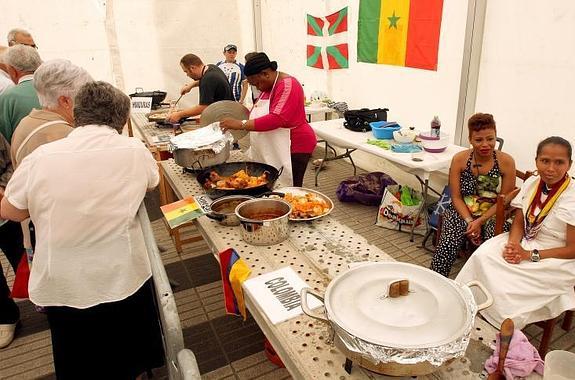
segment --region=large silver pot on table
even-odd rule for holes
[[[356,266],[331,281],[328,286],[324,297],[307,288],[302,289],[302,309],[308,316],[328,322],[335,330],[335,344],[349,359],[366,368],[379,373],[396,376],[418,376],[432,373],[453,359],[464,355],[477,311],[490,306],[493,299],[480,282],[474,281],[463,286],[428,269],[412,264],[396,262],[374,262]],[[325,315],[310,310],[307,303],[308,293],[325,302]],[[487,301],[477,306],[470,290],[470,286],[478,286],[486,295]]]
[[[260,198],[246,201],[238,205],[235,212],[241,223],[241,236],[244,241],[249,244],[261,246],[278,244],[286,239],[289,235],[289,216],[292,210],[291,205],[283,200],[268,198]]]
[[[219,127],[219,123],[215,123],[201,128],[175,136],[170,139],[169,150],[173,155],[175,163],[186,168],[199,169],[224,163],[229,158],[230,152],[230,148],[233,138],[230,133],[223,133]]]

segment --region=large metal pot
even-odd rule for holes
[[[282,171],[270,165],[256,162],[229,162],[213,166],[199,172],[196,177],[201,186],[205,189],[206,193],[213,199],[228,195],[236,195],[240,194],[257,196],[272,190],[275,183]],[[268,182],[259,186],[241,189],[229,189],[207,188],[205,186],[206,182],[210,179],[210,173],[214,171],[223,177],[231,176],[241,170],[245,170],[250,176],[259,176],[266,172],[268,173]]]
[[[241,203],[254,198],[248,195],[232,195],[228,196],[222,197],[212,202],[210,206],[211,212],[206,215],[206,216],[219,222],[219,224],[226,226],[236,226],[240,225],[240,221],[235,212],[236,207]]]
[[[302,289],[302,309],[308,316],[329,322],[336,334],[335,343],[346,356],[360,365],[378,373],[396,376],[419,376],[431,373],[453,359],[464,355],[477,311],[490,306],[493,301],[492,297],[480,283],[475,281],[463,286],[428,269],[412,264],[396,262],[377,262],[356,266],[336,278],[329,284],[324,297],[307,288]],[[324,302],[326,316],[314,312],[308,307],[307,300],[308,293]],[[469,286],[478,286],[486,295],[487,301],[477,306]]]
[[[230,142],[227,141],[224,148],[217,154],[213,149],[207,148],[196,149],[184,148],[178,148],[171,144],[169,145],[169,149],[173,156],[175,162],[179,165],[188,168],[201,170],[208,167],[224,163],[230,157]]]
[[[292,209],[290,204],[280,199],[263,198],[245,201],[237,206],[235,212],[241,223],[241,236],[244,241],[249,244],[262,246],[278,244],[286,239],[289,235],[289,216]]]

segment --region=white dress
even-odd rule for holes
[[[528,324],[556,317],[564,311],[575,308],[575,259],[559,259],[551,258],[543,259],[539,262],[523,261],[519,264],[510,264],[504,260],[502,255],[509,233],[504,233],[484,242],[468,260],[455,280],[463,284],[473,280],[480,280],[493,295],[494,300],[493,305],[480,312],[488,322],[498,327],[506,317],[513,319],[515,326],[520,329]],[[537,236],[531,241],[522,240],[521,244],[523,248],[528,250],[537,249],[541,250],[566,246],[566,224],[575,225],[575,181],[572,179],[568,187],[559,198],[545,219]],[[531,195],[536,189],[539,177],[531,177],[523,185],[520,192],[511,203],[512,207],[521,208],[526,214]],[[483,298],[474,292],[479,303]]]

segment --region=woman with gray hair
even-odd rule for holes
[[[12,161],[15,168],[29,154],[39,146],[65,137],[72,131],[74,98],[81,86],[93,80],[89,73],[82,68],[73,64],[69,60],[57,59],[45,62],[34,73],[33,85],[36,90],[42,109],[33,109],[30,114],[21,120],[12,136],[11,153]]]
[[[141,141],[119,134],[129,117],[130,99],[122,92],[105,82],[89,82],[82,87],[75,98],[74,113],[76,128],[65,138],[39,147],[22,161],[9,182],[0,209],[1,216],[18,222],[29,215],[36,227],[36,250],[29,282],[29,293],[31,302],[46,308],[51,331],[55,369],[58,379],[83,379],[102,378],[135,379],[147,370],[163,365],[163,348],[151,283],[151,270],[140,225],[136,214],[147,190],[154,188],[159,182],[157,163]]]

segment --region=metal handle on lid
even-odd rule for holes
[[[493,298],[490,292],[486,289],[482,283],[476,280],[475,280],[465,284],[469,287],[476,286],[483,292],[486,297],[486,301],[481,304],[477,305],[479,311],[484,309],[492,305],[493,303]]]
[[[321,320],[329,323],[329,320],[319,313],[312,311],[309,307],[307,303],[307,298],[308,294],[312,295],[324,304],[324,298],[319,294],[314,291],[311,288],[305,287],[301,289],[301,307],[304,313],[309,316],[315,319]]]

